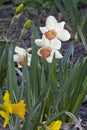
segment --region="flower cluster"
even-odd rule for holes
[[[5,120],[3,126],[3,127],[7,127],[6,126],[9,122],[10,118],[10,114],[15,114],[19,116],[20,118],[24,118],[26,111],[26,103],[25,105],[24,100],[21,100],[17,103],[11,103],[10,96],[9,92],[7,90],[5,94],[3,97],[3,104],[0,104],[0,114]]]
[[[53,17],[55,16],[49,16],[46,21],[46,26],[44,27],[40,27],[40,30],[42,33],[43,34],[42,39],[37,39],[35,40],[35,44],[40,47],[37,53],[40,56],[46,59],[48,61],[46,62],[52,63],[53,56],[55,56],[55,58],[60,59],[63,57],[59,50],[61,49],[61,41],[66,41],[70,39],[70,33],[65,29],[64,28],[65,23],[64,21],[62,22],[57,22],[57,20]],[[20,47],[16,46],[15,48],[15,52],[18,53],[14,55],[14,61],[17,62],[18,66],[19,67],[23,67],[25,63],[24,61],[27,56],[27,65],[30,66],[31,60],[32,55],[28,53],[28,51],[29,49],[26,50]]]
[[[41,47],[38,51],[38,53],[37,51],[38,55],[44,58],[50,63],[52,63],[52,60],[55,53],[55,58],[60,58],[58,59],[62,58],[62,56],[60,52],[59,51],[60,47],[61,49],[61,41],[66,41],[70,39],[70,33],[65,29],[64,28],[65,22],[57,22],[57,20],[53,17],[55,16],[49,16],[46,21],[46,26],[42,27],[40,27],[40,30],[42,33],[43,34],[42,39],[36,39],[35,42],[37,45]]]

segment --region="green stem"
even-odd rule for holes
[[[14,22],[14,16],[11,21],[8,29],[5,37],[7,40],[8,36],[8,35]]]

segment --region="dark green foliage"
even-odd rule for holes
[[[27,6],[29,6],[29,8],[38,9],[36,10],[42,9],[46,9],[55,10],[55,5],[54,1],[46,0],[34,0],[36,1],[28,0],[13,0],[12,3],[16,5],[23,3],[24,4]]]
[[[72,0],[74,1],[68,0],[60,0],[62,1],[58,0],[54,0],[57,8],[58,8],[58,9],[62,14],[65,21],[67,21],[68,25],[70,26],[73,33],[73,39],[78,42],[80,40],[84,41],[83,43],[86,50],[87,48],[86,49],[86,44],[85,40],[87,37],[87,32],[86,34],[87,29],[86,25],[87,21],[87,13],[83,13],[85,14],[82,16],[81,15],[79,8],[80,1],[78,0]]]
[[[0,4],[1,6],[4,2],[4,0],[0,0]]]
[[[3,84],[7,74],[8,60],[8,45],[6,44],[4,48],[3,50],[2,48],[2,53],[0,57],[0,88],[4,87],[3,86]]]
[[[79,5],[82,6],[87,6],[87,0],[79,0]]]

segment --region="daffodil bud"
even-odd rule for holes
[[[27,20],[24,24],[23,28],[28,29],[29,28],[31,24],[31,20]]]
[[[24,6],[25,5],[21,4],[16,8],[15,15],[19,15],[22,11]]]

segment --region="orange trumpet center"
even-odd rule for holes
[[[24,58],[21,58],[18,63],[19,63],[20,66],[24,66],[25,62],[24,64]]]
[[[44,33],[45,37],[49,40],[50,40],[54,39],[57,35],[56,31],[54,30],[48,30],[48,31]]]
[[[40,55],[44,58],[48,58],[51,54],[52,49],[47,47],[43,48],[40,50]]]

